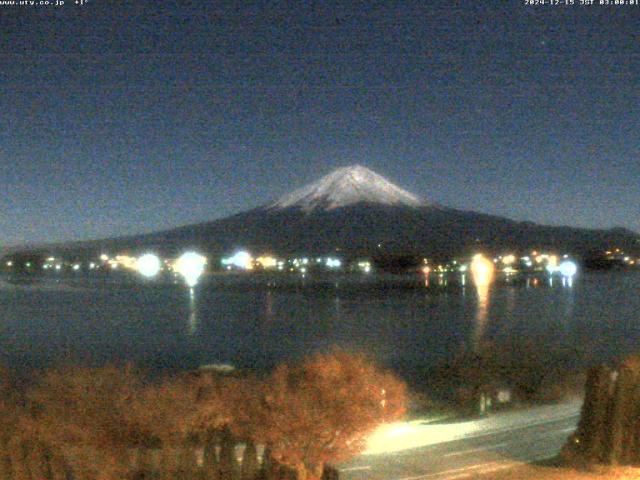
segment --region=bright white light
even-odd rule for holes
[[[74,271],[78,271],[80,269],[80,265],[78,264],[74,264],[72,268],[73,268]]]
[[[206,257],[202,256],[195,252],[185,252],[176,262],[174,269],[183,276],[188,286],[192,288],[197,284],[200,277],[204,272],[207,261]]]
[[[569,260],[562,262],[559,267],[560,273],[565,277],[572,277],[576,274],[577,270],[577,265],[572,261]]]
[[[338,259],[332,258],[328,258],[327,257],[326,262],[327,267],[332,268],[339,268],[342,264],[342,262]]]
[[[139,273],[145,277],[150,278],[156,276],[159,272],[161,268],[161,263],[159,258],[156,255],[148,253],[150,254],[145,254],[138,258],[136,263],[136,267]]]
[[[243,251],[239,251],[232,256],[227,258],[222,259],[222,264],[225,265],[235,266],[239,268],[246,269],[251,269],[253,265],[253,260],[249,252]]]
[[[106,254],[101,254],[100,259],[105,262],[109,260],[109,256]]]

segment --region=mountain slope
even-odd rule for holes
[[[501,252],[508,250],[544,249],[581,254],[605,250],[614,246],[640,254],[640,236],[625,229],[596,230],[538,225],[475,212],[462,211],[426,203],[363,166],[341,168],[306,187],[298,189],[274,203],[222,219],[145,235],[45,247],[42,251],[68,251],[84,255],[94,255],[104,251],[112,253],[126,251],[137,253],[147,250],[172,255],[189,248],[195,248],[211,255],[226,255],[239,248],[250,249],[252,253],[297,254],[326,254],[338,251],[346,255],[417,254],[435,257],[444,257],[482,250]]]

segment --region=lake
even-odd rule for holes
[[[640,274],[636,272],[583,273],[569,287],[556,278],[552,286],[544,276],[496,282],[485,296],[479,295],[471,281],[463,287],[457,278],[446,284],[433,275],[428,289],[421,277],[332,277],[317,281],[292,277],[210,276],[190,295],[188,288],[177,284],[67,277],[61,280],[49,278],[31,285],[0,282],[0,362],[15,370],[25,372],[65,361],[97,366],[107,362],[131,361],[152,372],[195,368],[203,364],[222,363],[260,370],[271,368],[275,363],[335,344],[368,352],[383,364],[392,367],[406,377],[416,370],[433,366],[465,347],[472,348],[485,342],[498,343],[518,339],[537,339],[543,356],[546,349],[589,350],[591,361],[608,361],[627,352],[640,351]]]

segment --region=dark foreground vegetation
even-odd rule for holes
[[[612,368],[606,365],[592,366],[587,375],[584,401],[577,430],[571,435],[563,448],[560,456],[530,465],[524,465],[492,474],[490,478],[494,480],[565,480],[569,479],[582,480],[635,480],[640,478],[640,408],[640,356],[633,355],[620,362]]]
[[[366,435],[382,422],[397,419],[405,410],[405,386],[393,376],[379,369],[364,356],[335,350],[307,357],[296,365],[281,365],[265,378],[235,375],[221,375],[207,371],[191,372],[160,380],[149,381],[132,367],[64,368],[47,371],[30,385],[16,389],[5,371],[0,382],[0,480],[58,480],[179,479],[226,480],[287,479],[308,480],[336,477],[336,471],[324,465],[346,459],[362,450]]]
[[[565,447],[563,453],[566,459],[574,463],[597,463],[611,465],[640,465],[640,356],[629,356],[613,370],[605,365],[593,367],[589,372],[586,386],[584,403],[578,428]]]
[[[581,395],[584,388],[584,365],[590,363],[589,345],[572,349],[555,347],[545,338],[521,338],[494,343],[485,341],[476,348],[465,348],[433,368],[412,376],[411,387],[415,392],[412,398],[418,400],[418,410],[426,410],[432,413],[438,411],[455,415],[470,416],[513,407],[552,403]],[[481,399],[484,399],[486,411],[480,412]]]

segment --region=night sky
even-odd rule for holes
[[[65,7],[0,6],[0,246],[118,236],[214,219],[263,204],[338,167],[359,162],[419,196],[440,204],[538,222],[602,228],[619,226],[640,230],[640,6],[525,6],[524,0],[427,2],[357,1],[331,2],[108,1],[92,0],[80,7],[67,0]]]

